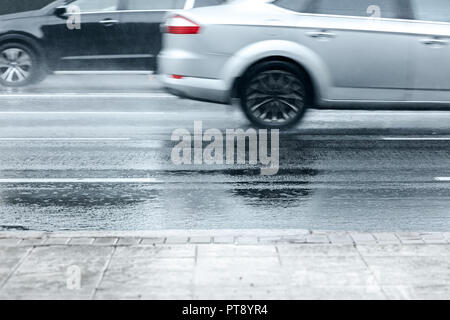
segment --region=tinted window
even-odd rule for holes
[[[412,4],[415,14],[415,18],[419,20],[432,21],[446,22],[450,22],[450,1],[446,0],[412,0]]]
[[[185,0],[128,0],[128,5],[127,9],[130,10],[164,10],[183,9],[185,5]]]
[[[304,12],[307,6],[310,2],[312,0],[277,0],[274,4],[285,9],[286,9],[299,12]]]
[[[196,0],[194,6],[195,8],[202,7],[213,6],[222,4],[226,2],[226,0]]]
[[[400,16],[399,11],[399,6],[397,0],[315,0],[312,6],[312,11],[315,13],[335,15],[357,16],[368,17],[397,18]]]
[[[53,0],[0,0],[0,14],[7,14],[20,12],[36,10],[40,9],[55,1]]]
[[[117,1],[119,0],[77,0],[71,3],[71,4],[79,7],[81,11],[81,12],[108,11],[113,11],[117,10]]]

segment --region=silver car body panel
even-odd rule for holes
[[[283,57],[297,62],[308,72],[315,88],[317,105],[332,106],[367,103],[371,105],[384,104],[445,104],[450,102],[450,53],[450,24],[425,21],[297,13],[260,1],[238,1],[225,5],[190,10],[179,13],[201,25],[201,33],[194,35],[182,35],[164,34],[163,49],[158,59],[164,85],[169,88],[189,97],[224,102],[229,100],[235,81],[253,64],[263,59],[273,57]],[[171,79],[171,74],[182,75],[183,79]]]

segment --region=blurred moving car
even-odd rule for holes
[[[164,85],[173,93],[186,97],[228,104],[234,98],[238,98],[246,115],[255,125],[276,128],[294,125],[301,119],[307,107],[360,108],[411,108],[450,107],[450,0],[286,0],[264,1],[231,2],[218,7],[193,9],[182,13],[170,14],[165,24],[164,47],[158,59]]]
[[[2,3],[0,6],[7,14],[0,15],[0,84],[7,86],[22,86],[41,80],[50,72],[61,70],[96,70],[155,70],[156,57],[161,48],[161,36],[160,25],[167,13],[173,10],[193,8],[219,4],[226,0],[66,0],[50,1],[36,0],[28,6],[33,11],[15,12],[10,6],[17,6],[20,11],[27,7],[21,0],[15,0],[9,4]],[[76,6],[79,10],[78,18],[69,21],[74,14],[68,11],[69,6]],[[79,21],[79,28],[73,28],[68,25]],[[39,3],[42,7],[36,7]]]

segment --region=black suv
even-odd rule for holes
[[[14,10],[2,10],[7,13],[0,16],[0,84],[7,86],[24,86],[41,80],[49,73],[60,70],[68,71],[107,70],[156,70],[156,57],[161,48],[161,36],[160,25],[168,11],[221,4],[227,0],[69,0],[47,1],[47,6],[44,0],[32,0],[35,6],[40,3],[43,7],[30,11],[14,13]],[[25,0],[14,0],[16,4]]]

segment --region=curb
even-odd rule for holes
[[[220,244],[249,245],[283,245],[294,244],[351,245],[401,245],[450,244],[450,232],[377,232],[371,233],[353,232],[320,231],[298,230],[158,230],[156,231],[90,231],[74,232],[70,231],[64,232],[4,231],[0,232],[0,246],[51,246],[62,245],[74,246],[78,245],[111,246],[182,245],[190,244],[197,245]]]

